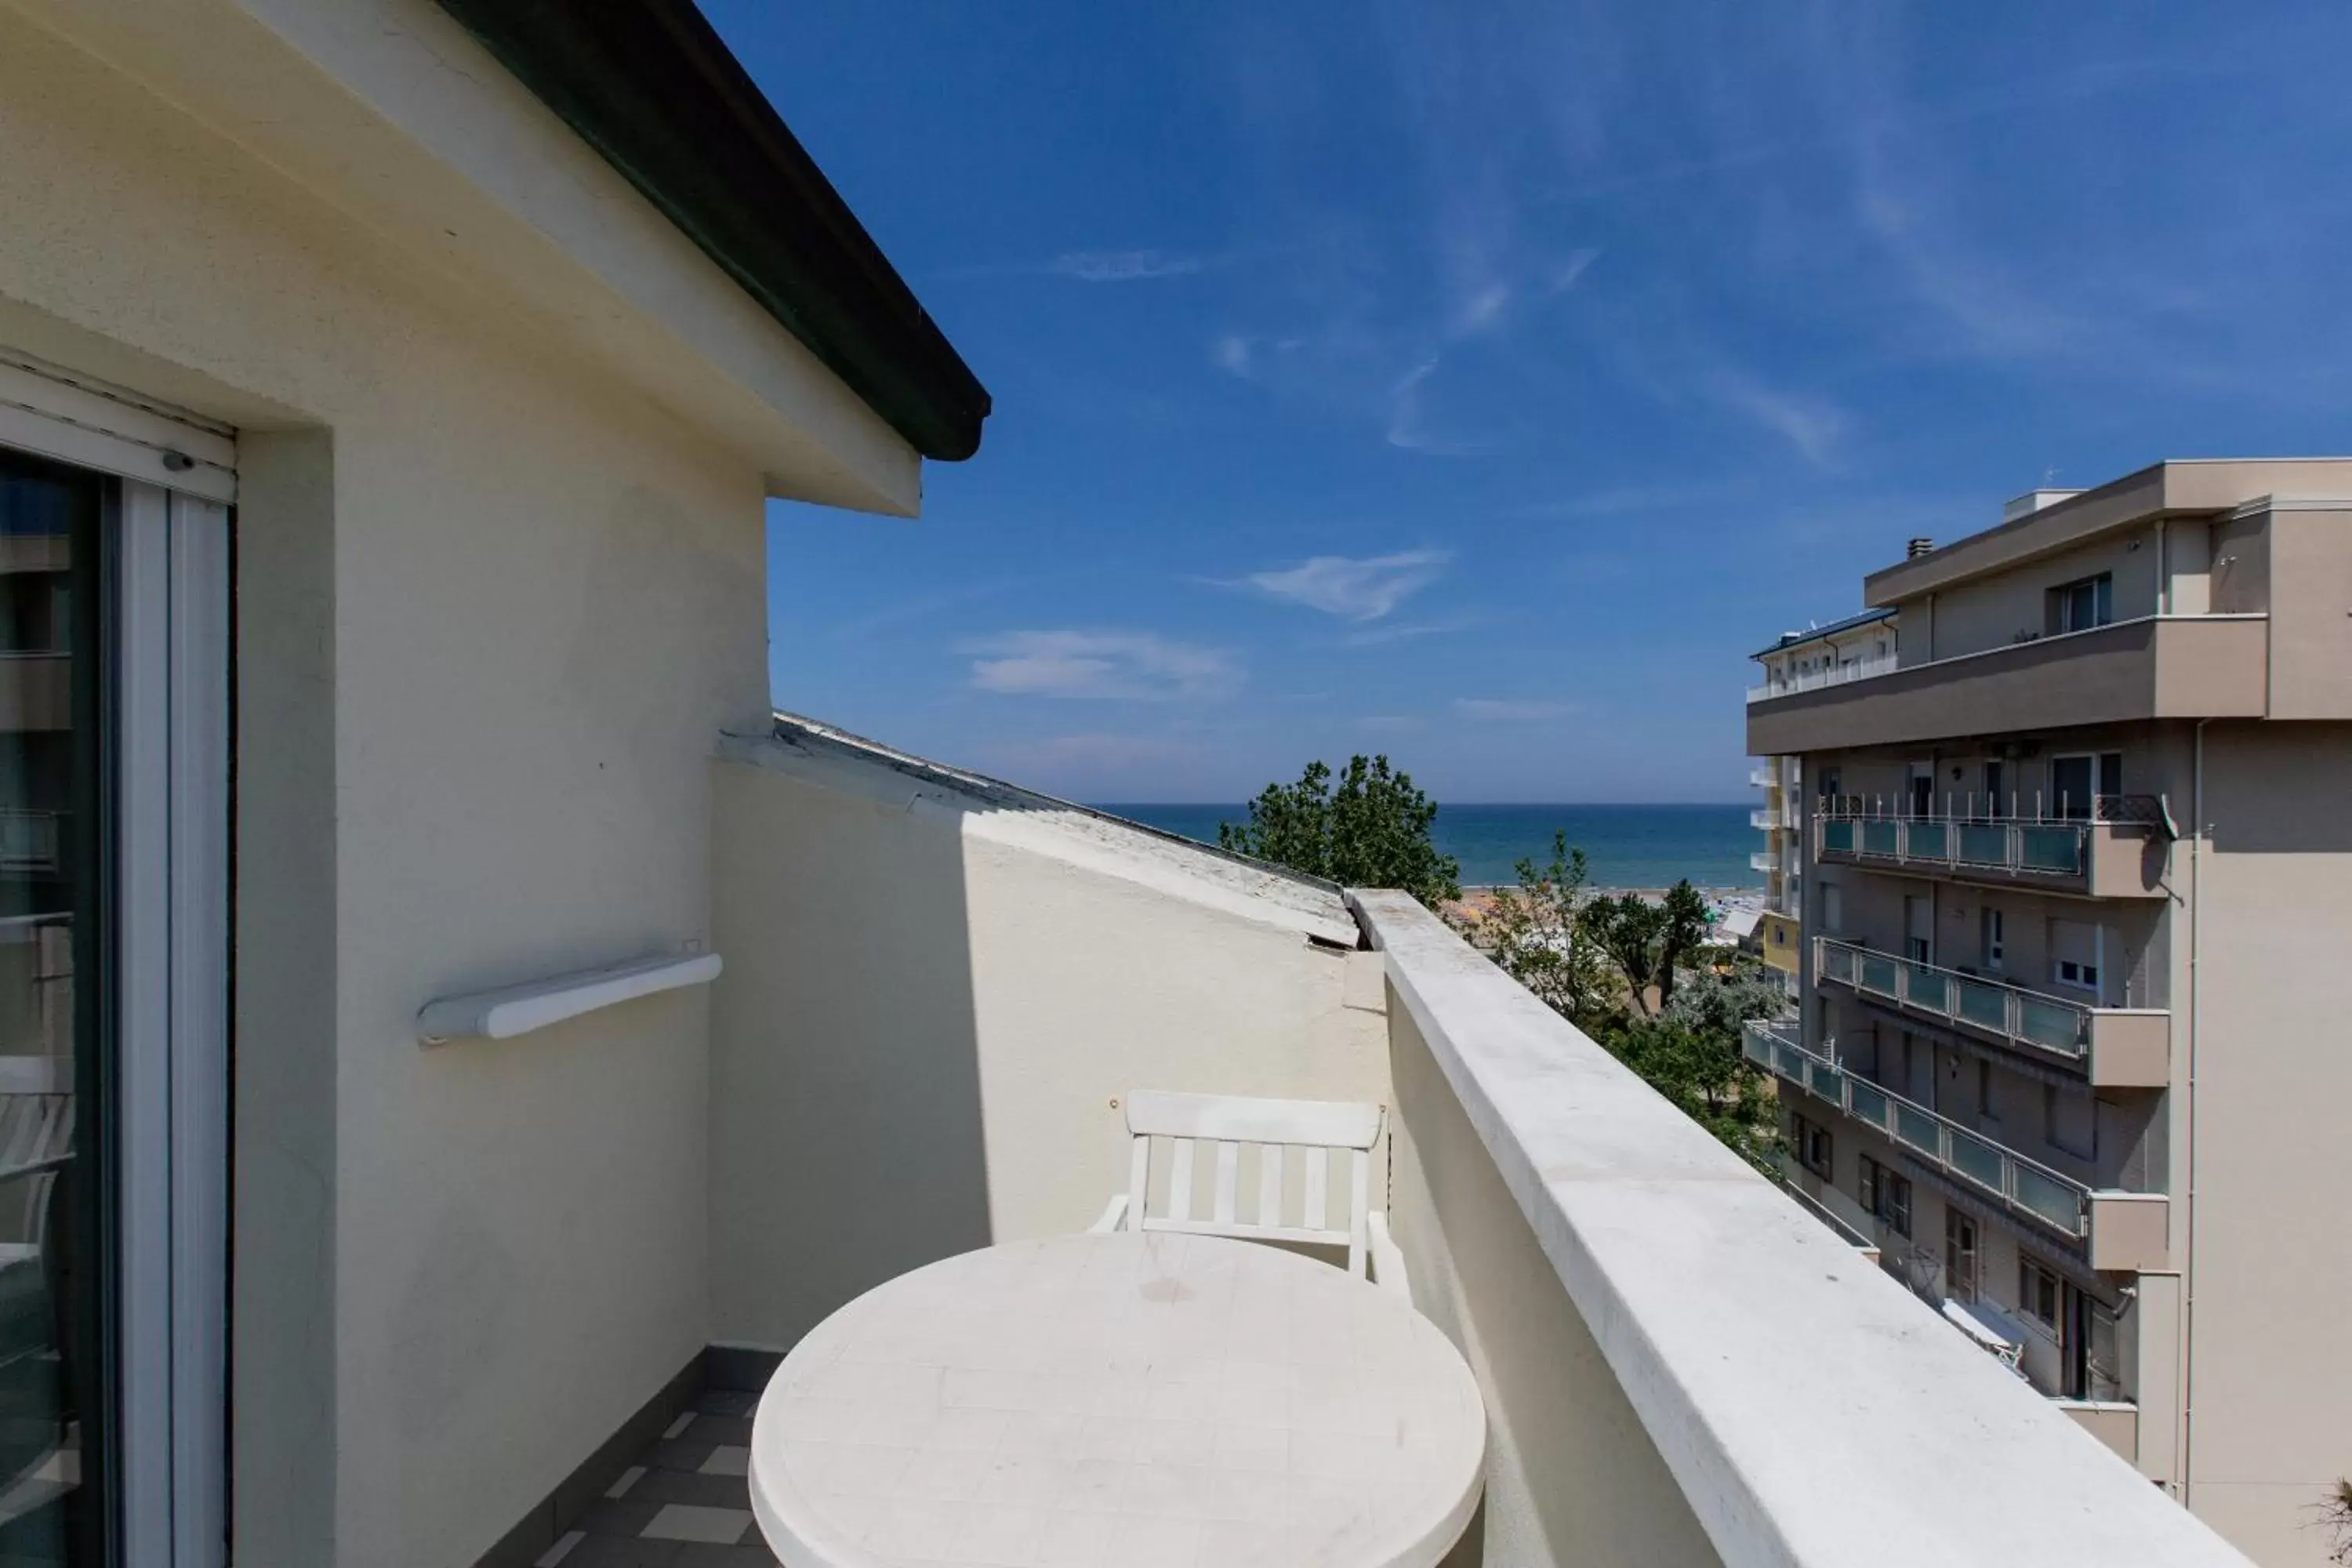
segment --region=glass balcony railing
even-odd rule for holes
[[[1780,864],[1771,853],[1764,851],[1751,852],[1748,860],[1750,868],[1760,872],[1770,873],[1780,869]]]
[[[1746,1025],[1743,1052],[1759,1066],[1864,1121],[1947,1173],[2000,1200],[2009,1209],[2039,1222],[2067,1237],[2079,1240],[2089,1234],[2092,1190],[1892,1091],[1842,1069],[1834,1061],[1798,1044],[1793,1022],[1757,1020]]]
[[[2021,1044],[2080,1058],[2089,1051],[2095,1007],[1820,936],[1815,942],[1815,968],[1817,978],[1851,986],[1864,994]]]
[[[2077,812],[2062,801],[2056,815],[1977,816],[1968,813],[1905,813],[1890,803],[1874,807],[1862,797],[1839,797],[1816,805],[1817,852],[1937,867],[1955,871],[1995,872],[2015,876],[2079,879],[2088,874],[2091,834],[2100,823],[2161,828],[2165,823],[2164,807],[2154,796],[2102,796]]]

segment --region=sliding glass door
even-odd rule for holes
[[[0,1564],[218,1564],[220,1551],[226,1162],[226,510],[142,482],[0,447]]]

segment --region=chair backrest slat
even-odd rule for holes
[[[1350,1152],[1350,1203],[1349,1269],[1361,1277],[1365,1272],[1367,1240],[1367,1215],[1369,1186],[1369,1159],[1366,1151],[1355,1150]]]
[[[1380,1106],[1340,1102],[1241,1099],[1139,1090],[1126,1099],[1132,1148],[1127,1223],[1133,1227],[1318,1243],[1346,1247],[1350,1272],[1366,1274],[1370,1152],[1381,1134],[1385,1113]],[[1207,1218],[1197,1218],[1197,1151],[1203,1141],[1213,1145],[1214,1174]],[[1162,1213],[1149,1209],[1155,1140],[1165,1138],[1170,1145]],[[1349,1154],[1344,1216],[1334,1216],[1330,1157],[1342,1149]],[[1302,1162],[1299,1220],[1286,1224],[1288,1151],[1296,1148]],[[1253,1217],[1244,1219],[1242,1147],[1258,1146]]]
[[[1168,1217],[1177,1222],[1191,1218],[1194,1163],[1194,1141],[1190,1138],[1177,1138],[1174,1142],[1168,1196]]]

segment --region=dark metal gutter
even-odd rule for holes
[[[932,460],[960,461],[977,451],[991,397],[691,0],[437,0],[499,61],[917,449]]]

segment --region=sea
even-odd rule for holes
[[[1749,823],[1749,805],[1504,804],[1442,805],[1432,826],[1433,842],[1460,863],[1459,880],[1466,887],[1515,883],[1517,862],[1524,857],[1548,866],[1554,832],[1566,831],[1570,846],[1583,847],[1591,864],[1591,885],[1602,888],[1659,889],[1685,879],[1704,889],[1761,889],[1763,877],[1748,866],[1748,855],[1762,847],[1763,838]],[[1097,809],[1213,845],[1220,822],[1246,823],[1248,810],[1242,805],[1125,803],[1098,805]]]

